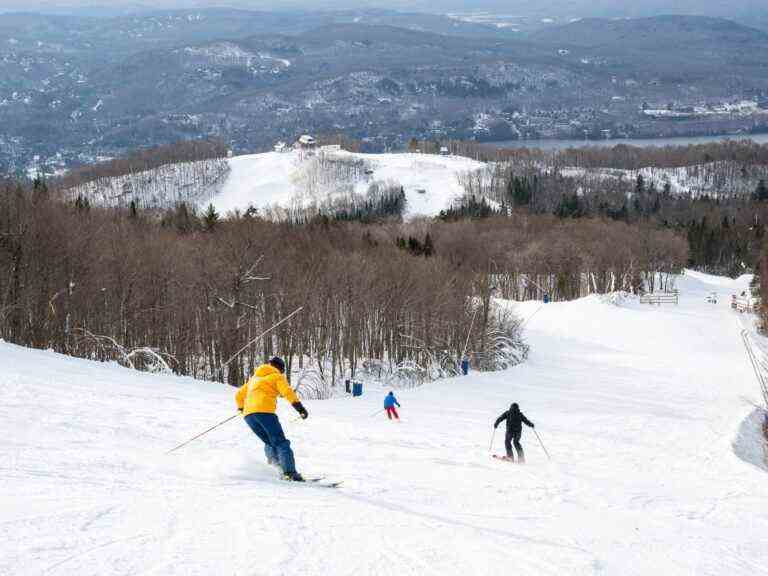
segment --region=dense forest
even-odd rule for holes
[[[768,280],[768,251],[764,251],[768,201],[762,170],[768,160],[767,148],[744,143],[670,150],[600,149],[562,152],[502,151],[485,168],[459,176],[466,195],[437,218],[403,221],[406,197],[400,186],[371,187],[367,196],[346,195],[286,217],[251,209],[222,220],[212,207],[200,215],[185,201],[160,211],[135,202],[92,205],[85,196],[62,192],[118,175],[138,173],[184,161],[225,163],[225,148],[206,142],[148,152],[78,173],[53,183],[0,183],[0,337],[11,342],[147,369],[158,369],[236,384],[266,355],[285,354],[293,380],[307,396],[325,397],[344,380],[368,375],[405,386],[455,373],[462,357],[469,356],[478,369],[491,370],[517,363],[528,353],[520,331],[526,319],[517,318],[495,300],[565,300],[617,291],[640,292],[674,289],[674,276],[686,266],[732,276],[763,269],[756,282]],[[719,191],[708,193],[672,189],[681,184],[648,171],[648,162],[670,167],[709,160],[703,179]],[[319,174],[334,174],[346,182],[366,177],[366,163],[317,158],[327,169],[308,173],[322,187]],[[297,313],[262,340],[253,338],[298,309]],[[581,167],[595,165],[634,172],[603,174]],[[488,153],[485,148],[463,143],[462,153]]]
[[[455,152],[490,160],[486,168],[461,176],[466,197],[442,215],[446,220],[520,213],[550,214],[569,219],[601,217],[630,224],[644,224],[670,230],[687,239],[689,248],[689,267],[712,273],[734,276],[757,270],[768,221],[768,147],[745,141],[695,146],[660,148],[640,148],[625,146],[560,151],[551,153],[527,150],[489,150],[485,147],[464,143],[456,146]]]
[[[100,360],[114,359],[138,368],[166,367],[179,373],[237,384],[262,358],[276,352],[287,356],[294,383],[307,395],[323,396],[345,379],[373,372],[378,378],[411,384],[453,373],[464,354],[480,369],[496,369],[519,362],[528,352],[520,334],[520,319],[493,304],[494,297],[563,299],[618,290],[642,291],[666,282],[683,267],[688,257],[685,239],[664,228],[593,218],[572,219],[526,213],[483,219],[401,221],[395,218],[367,224],[324,216],[306,223],[272,222],[250,212],[222,221],[213,210],[200,216],[183,204],[163,214],[133,209],[101,208],[61,200],[40,181],[28,187],[8,182],[0,193],[0,336],[8,341]],[[248,346],[255,336],[302,306],[302,311],[258,343]],[[231,362],[227,361],[244,346],[247,350]]]

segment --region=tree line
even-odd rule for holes
[[[466,347],[480,370],[512,365],[525,355],[516,318],[475,299],[483,277],[468,270],[462,273],[446,259],[415,257],[398,249],[387,228],[340,222],[297,224],[271,222],[250,214],[224,220],[200,218],[192,209],[179,207],[161,216],[149,211],[98,208],[60,202],[41,182],[30,188],[14,183],[4,184],[0,199],[0,337],[11,342],[99,360],[119,360],[136,367],[167,366],[177,373],[236,384],[269,354],[284,354],[294,381],[309,395],[324,395],[341,381],[369,372],[394,381],[415,383],[455,372]],[[301,306],[302,312],[227,364],[227,360],[261,332]]]
[[[204,202],[214,197],[218,186],[230,170],[227,158],[228,148],[219,142],[203,141],[183,141],[176,144],[136,151],[126,157],[90,166],[77,168],[58,179],[53,180],[50,184],[64,199],[86,205],[90,205],[144,208],[165,208],[184,202],[191,204]]]
[[[487,162],[511,162],[518,164],[525,162],[544,164],[552,166],[566,166],[584,168],[608,168],[628,170],[638,170],[645,167],[668,168],[678,168],[715,163],[733,163],[744,166],[768,166],[768,144],[760,144],[748,139],[736,139],[701,144],[653,146],[618,144],[614,146],[592,146],[587,142],[581,147],[552,150],[545,150],[537,148],[506,148],[469,141],[447,140],[420,140],[412,139],[407,146],[411,152],[438,153],[443,146],[448,148],[450,154],[468,157]]]
[[[136,173],[149,171],[166,165],[206,160],[226,158],[229,151],[228,146],[222,142],[207,140],[187,140],[168,145],[136,150],[124,157],[110,160],[96,164],[78,167],[69,171],[63,176],[52,183],[53,188],[63,190],[71,189],[87,183]]]
[[[527,161],[521,162],[493,162],[482,169],[460,175],[459,179],[465,191],[465,196],[440,215],[445,220],[509,216],[520,213],[550,214],[562,219],[575,219],[600,217],[631,224],[645,224],[669,230],[688,240],[689,246],[687,266],[709,272],[734,276],[757,269],[768,220],[768,197],[763,179],[758,181],[752,193],[736,194],[702,194],[673,190],[670,182],[659,182],[638,172],[633,179],[608,177],[603,174],[544,165]]]
[[[495,299],[570,298],[615,290],[641,291],[658,287],[659,273],[677,273],[688,257],[684,240],[667,230],[596,218],[560,219],[550,215],[521,214],[477,220],[403,222],[395,218],[367,224],[327,219],[307,223],[273,222],[249,212],[223,220],[182,205],[161,214],[152,211],[99,208],[59,200],[41,181],[30,187],[8,181],[0,194],[0,337],[11,342],[99,360],[117,360],[137,368],[165,367],[181,374],[236,384],[269,354],[284,354],[292,379],[307,395],[324,396],[345,379],[371,376],[399,383],[416,383],[457,372],[459,359],[468,354],[478,369],[496,369],[519,362],[528,352],[520,334],[520,319],[494,304]],[[301,306],[302,311],[263,340],[247,346],[258,334]],[[245,351],[232,362],[226,362],[243,347]]]

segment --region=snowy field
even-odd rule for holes
[[[407,214],[411,216],[425,215],[433,216],[451,205],[452,201],[463,194],[464,190],[459,183],[457,175],[480,168],[485,165],[464,157],[421,154],[356,154],[342,151],[328,154],[341,158],[364,160],[374,172],[369,177],[352,182],[338,182],[335,187],[314,186],[311,182],[318,178],[311,171],[311,158],[294,151],[284,153],[275,152],[235,157],[230,160],[231,171],[220,192],[213,198],[212,203],[222,215],[235,210],[243,211],[252,205],[259,208],[277,205],[284,207],[307,204],[313,201],[320,201],[330,196],[343,194],[348,188],[358,194],[364,195],[372,182],[393,183],[404,187],[407,200]],[[200,206],[203,210],[210,200],[206,199]]]
[[[729,310],[729,295],[744,288],[747,279],[733,281],[689,273],[678,282],[682,295],[679,307],[643,307],[635,300],[592,297],[569,303],[519,305],[532,349],[529,362],[505,372],[449,380],[398,393],[404,420],[398,424],[371,415],[381,407],[382,391],[370,391],[362,398],[306,402],[311,418],[301,423],[285,405],[280,413],[303,473],[345,480],[338,490],[282,483],[265,463],[259,442],[238,419],[172,456],[163,452],[233,413],[233,390],[216,384],[147,375],[0,343],[0,574],[5,575],[496,575],[745,575],[768,574],[768,471],[762,461],[755,402],[761,397],[738,336],[747,318]],[[513,401],[518,401],[553,455],[549,462],[528,428],[522,434],[529,464],[520,466],[490,459],[488,451],[492,422]],[[717,306],[704,301],[712,290],[721,294]],[[495,452],[502,451],[502,434],[496,434]]]

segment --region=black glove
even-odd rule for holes
[[[309,415],[307,411],[300,401],[292,404],[293,408],[298,412],[302,419],[307,419]]]
[[[241,407],[239,407],[238,410],[239,413],[242,414],[244,409]]]
[[[535,424],[531,423],[531,428],[535,428]]]

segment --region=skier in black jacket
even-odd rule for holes
[[[514,461],[514,457],[512,449],[512,444],[514,441],[514,446],[517,452],[519,462],[524,464],[525,460],[524,452],[520,440],[522,432],[522,424],[524,423],[531,428],[535,427],[533,423],[527,419],[523,413],[521,412],[517,403],[513,403],[508,411],[506,411],[498,417],[493,428],[497,428],[502,421],[506,420],[506,426],[505,445],[507,458]]]

